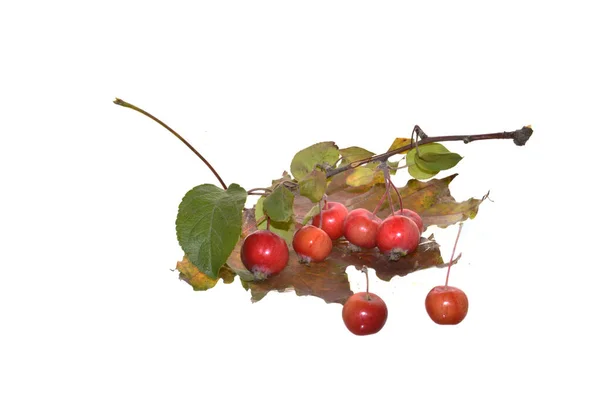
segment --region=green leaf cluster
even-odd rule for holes
[[[418,148],[414,148],[409,151],[406,156],[406,162],[408,166],[408,171],[411,176],[417,179],[422,180],[428,179],[436,175],[441,171],[451,169],[459,163],[462,158],[459,154],[451,152],[444,146],[438,143],[431,143],[429,144],[419,145]]]

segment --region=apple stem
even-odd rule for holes
[[[196,156],[200,158],[211,171],[215,176],[225,191],[227,190],[227,186],[224,182],[220,176],[209,162],[188,142],[180,135],[171,128],[166,124],[151,114],[140,108],[118,98],[116,98],[113,102],[118,105],[128,108],[132,109],[146,116],[161,125],[175,136],[189,148]]]
[[[266,230],[270,231],[270,225],[271,221],[270,217],[267,216],[266,219]]]
[[[369,284],[368,267],[365,265],[363,265],[361,269],[361,271],[365,274],[366,282],[366,298],[367,300],[371,300],[371,298],[369,294]]]
[[[372,213],[373,213],[375,216],[377,212],[378,212],[386,197],[386,192],[384,192],[380,200],[375,208]]]
[[[400,194],[399,191],[392,181],[390,177],[389,179],[389,182],[391,186],[395,191],[398,197],[400,209],[401,214],[403,210],[403,202]]]
[[[320,200],[319,202],[319,228],[322,229],[323,217],[322,211],[324,206],[322,204]]]
[[[448,286],[450,271],[452,264],[453,264],[455,252],[457,245],[461,232],[463,224],[462,221],[459,225],[459,229],[456,238],[452,252],[449,265],[448,266],[445,284],[445,286]]]
[[[496,139],[512,139],[517,146],[524,146],[533,133],[531,126],[525,126],[520,129],[508,132],[503,132],[487,134],[473,135],[458,135],[430,137],[423,133],[419,126],[415,126],[413,130],[421,139],[418,145],[422,145],[436,142],[461,141],[466,144],[474,141]],[[383,161],[388,159],[393,156],[409,150],[416,147],[416,142],[410,142],[412,143],[384,153],[350,163],[345,166],[329,169],[326,174],[327,178],[375,161]]]
[[[390,189],[391,183],[390,175],[389,170],[387,166],[387,160],[386,163],[382,162],[384,177],[384,178],[386,185],[386,193],[388,201],[391,211],[391,215],[395,214],[394,213],[394,207]]]

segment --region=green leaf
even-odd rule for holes
[[[375,154],[374,153],[363,148],[354,146],[348,148],[340,149],[341,161],[339,167],[345,166],[353,162],[371,157]]]
[[[291,182],[293,180],[290,174],[286,171],[284,171],[281,178],[274,180],[272,180],[272,184],[271,187],[273,188],[277,186],[287,182]]]
[[[397,169],[399,165],[399,161],[393,161],[393,162],[388,160],[387,163],[387,164],[390,168],[389,170],[391,175],[395,175],[397,171],[396,169]]]
[[[295,221],[293,217],[291,219],[284,222],[279,222],[271,220],[270,226],[270,230],[280,236],[284,239],[291,245],[295,231]],[[265,197],[261,197],[257,202],[255,208],[255,219],[260,220],[265,214],[264,209],[264,205]],[[266,229],[267,223],[264,221],[258,225],[257,224],[257,228],[262,230]]]
[[[357,187],[366,185],[370,184],[373,180],[377,170],[369,167],[358,167],[350,173],[346,179],[346,184],[352,187]]]
[[[438,174],[438,172],[432,172],[421,168],[415,163],[416,151],[414,148],[407,153],[406,158],[406,163],[408,166],[408,171],[411,176],[416,179],[421,180],[425,180],[430,178]]]
[[[325,192],[327,186],[327,182],[326,173],[323,171],[315,169],[301,180],[300,179],[299,186],[300,194],[305,197],[309,198],[313,203],[315,203],[321,200]]]
[[[198,186],[187,192],[180,204],[176,220],[176,229],[178,241],[188,259],[204,274],[213,279],[218,277],[220,269],[224,264],[240,238],[242,223],[242,211],[246,202],[247,194],[243,188],[236,184],[231,184],[226,191],[209,183]]]
[[[316,204],[306,213],[302,221],[302,224],[305,225],[315,216],[319,214],[321,209],[319,204]]]
[[[431,172],[438,171],[446,170],[450,169],[458,164],[462,158],[459,154],[450,152],[446,153],[423,153],[415,158],[415,162],[417,163],[420,168],[431,171]]]
[[[294,195],[290,190],[281,185],[279,185],[272,193],[265,198],[264,203],[264,211],[272,221],[281,222],[286,222],[293,218],[293,207]]]
[[[300,180],[315,169],[318,165],[324,168],[334,165],[337,161],[339,157],[339,150],[334,142],[321,142],[308,147],[298,152],[292,160],[290,169],[293,176],[298,180]]]
[[[439,171],[444,170],[434,163],[430,163],[423,159],[423,156],[430,156],[427,154],[449,154],[450,152],[445,146],[439,143],[431,143],[431,144],[418,145],[419,158],[417,155],[417,148],[414,148],[409,151],[406,156],[406,162],[408,166],[408,170],[410,175],[415,178],[421,180],[427,179],[437,175]],[[453,159],[442,160],[443,163],[449,164],[456,158],[452,155]]]

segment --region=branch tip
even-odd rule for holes
[[[521,129],[514,132],[514,140],[513,138],[514,143],[518,146],[522,146],[526,144],[526,143],[533,133],[533,128],[529,125],[525,126]]]

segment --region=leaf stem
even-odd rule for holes
[[[118,105],[128,108],[132,109],[146,116],[161,125],[175,136],[187,146],[196,156],[200,158],[216,177],[224,190],[227,190],[227,186],[224,182],[220,176],[209,162],[187,141],[180,135],[171,128],[166,124],[151,114],[140,108],[118,98],[116,98],[113,102]]]
[[[456,238],[454,246],[452,252],[450,260],[448,267],[447,272],[445,283],[445,286],[448,286],[450,271],[452,264],[453,264],[455,252],[457,245],[461,232],[463,224],[462,221],[459,225],[459,229]]]
[[[430,137],[425,134],[418,126],[413,130],[418,136],[423,138],[419,141],[418,145],[422,145],[436,142],[455,141],[462,141],[466,144],[474,141],[496,139],[512,139],[517,146],[524,146],[533,133],[533,129],[529,126],[525,126],[522,128],[514,131],[475,135],[457,135]],[[358,167],[364,164],[376,161],[385,161],[392,156],[416,147],[416,140],[407,145],[384,153],[360,160],[356,161],[344,166],[328,170],[326,175],[328,178],[333,176]]]

